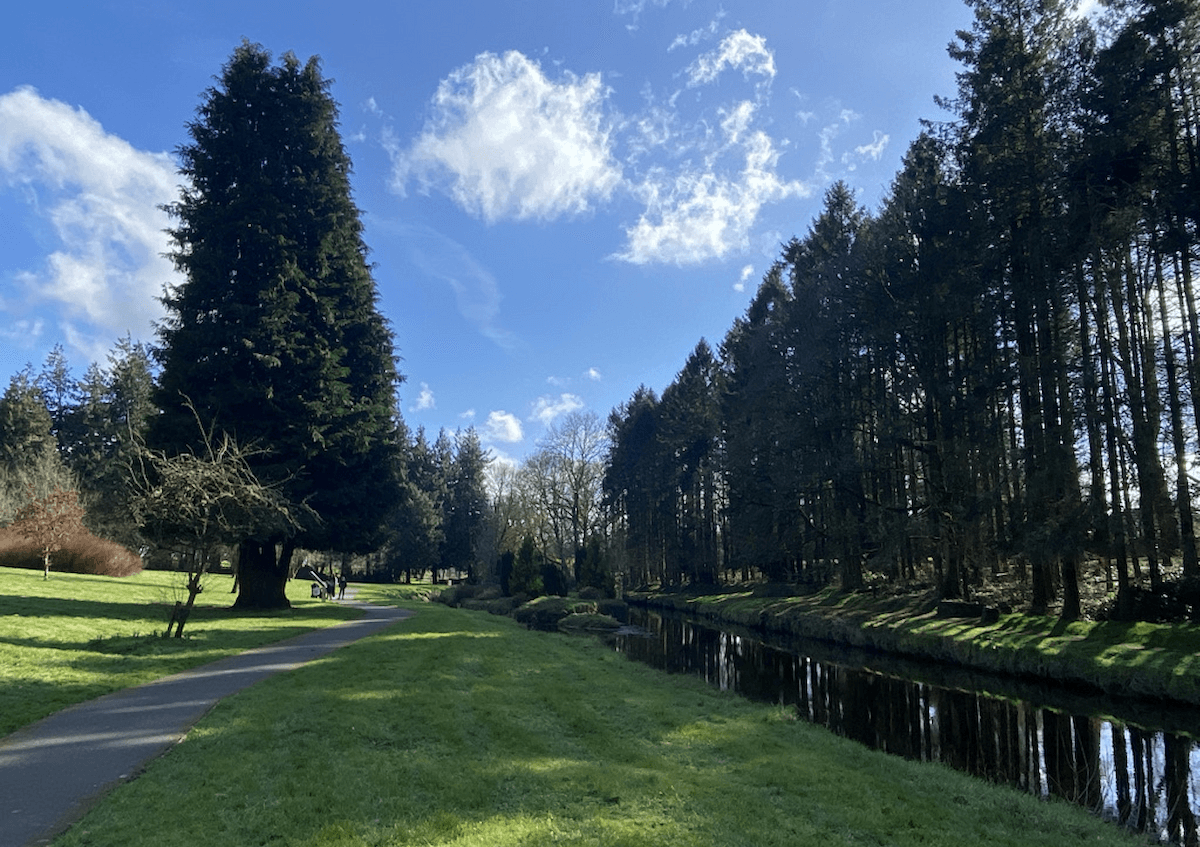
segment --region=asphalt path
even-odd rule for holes
[[[181,740],[190,728],[221,699],[276,673],[290,671],[345,645],[375,633],[412,614],[405,610],[349,601],[365,611],[364,617],[331,626],[73,706],[0,739],[0,847],[24,847],[46,844],[73,824],[115,786],[136,776],[146,764]]]

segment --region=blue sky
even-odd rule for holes
[[[124,335],[151,342],[163,284],[174,281],[160,206],[178,196],[174,157],[204,92],[243,36],[276,54],[319,55],[337,101],[384,312],[392,324],[404,375],[401,403],[406,422],[431,432],[474,426],[496,456],[520,460],[562,413],[592,410],[603,418],[643,383],[661,393],[702,336],[717,346],[785,241],[806,231],[830,183],[844,178],[868,208],[876,208],[922,118],[941,119],[933,95],[953,95],[956,68],[944,49],[971,14],[958,0],[576,0],[341,2],[72,0],[10,7],[0,41],[0,380],[62,344],[78,376]]]

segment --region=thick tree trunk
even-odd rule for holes
[[[288,545],[284,546],[283,555],[277,556],[275,543],[246,540],[239,545],[239,563],[238,567],[239,593],[233,608],[241,610],[269,610],[291,608],[285,592],[291,553]]]

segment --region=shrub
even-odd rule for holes
[[[494,615],[503,616],[509,615],[517,608],[519,604],[515,597],[500,597],[487,599],[480,597],[462,602],[461,608],[474,611],[483,611]]]
[[[564,616],[558,623],[559,630],[566,632],[593,633],[614,632],[621,627],[621,622],[612,617],[593,613],[575,613]]]
[[[559,621],[564,617],[574,611],[575,602],[562,597],[543,597],[532,601],[516,609],[513,613],[514,619],[531,629],[551,631],[557,630]]]
[[[77,532],[63,541],[61,549],[54,553],[53,570],[61,572],[121,577],[131,575],[142,571],[142,561],[137,554],[118,544],[98,537],[85,529]],[[43,568],[42,551],[36,541],[23,536],[11,527],[0,528],[0,565],[39,570]]]
[[[597,603],[597,612],[602,615],[608,616],[617,620],[623,623],[628,623],[629,617],[629,609],[628,604],[621,600],[609,599],[605,599]]]

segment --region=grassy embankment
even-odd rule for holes
[[[934,603],[925,596],[875,597],[869,594],[842,594],[832,591],[797,597],[764,597],[748,590],[705,595],[665,594],[642,595],[650,603],[725,622],[888,651],[895,654],[936,659],[991,672],[1015,674],[1090,686],[1113,695],[1158,697],[1200,706],[1200,625],[1097,621],[1065,622],[1055,617],[1018,614],[1001,615],[997,623],[982,625],[978,619],[938,618]]]
[[[998,845],[1131,844],[1130,838],[1072,806],[989,785],[937,766],[915,764],[873,752],[794,719],[787,710],[754,704],[687,677],[665,675],[623,659],[594,639],[527,631],[509,618],[402,600],[420,608],[416,616],[288,674],[273,677],[220,703],[181,743],[107,798],[60,840],[57,847],[264,844],[331,847],[371,845],[671,845],[989,844]],[[365,589],[361,598],[379,601],[386,589]]]
[[[54,573],[45,581],[40,571],[0,567],[0,736],[67,706],[356,616],[356,610],[310,598],[308,582],[289,583],[290,613],[244,614],[231,612],[230,576],[209,575],[181,639],[157,637],[165,630],[175,600],[186,599],[183,574],[147,571],[121,578]]]

